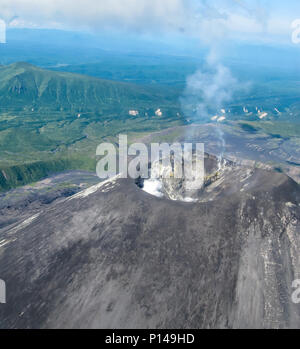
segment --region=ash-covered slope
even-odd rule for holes
[[[299,250],[300,246],[300,189],[298,184],[282,174],[255,169],[237,168],[233,172],[239,171],[240,177],[225,176],[218,184],[218,195],[212,195],[212,201],[193,203],[178,202],[152,196],[143,191],[130,180],[116,179],[91,188],[53,206],[47,211],[34,216],[20,225],[0,231],[0,278],[7,282],[7,304],[0,306],[0,328],[300,328],[300,307],[292,302],[292,281],[300,278]]]

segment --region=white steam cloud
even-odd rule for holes
[[[176,30],[182,27],[192,14],[189,10],[188,3],[193,3],[193,0],[89,0],[0,0],[0,14],[5,20],[9,20],[13,17],[18,16],[14,23],[28,26],[49,27],[84,28],[95,29],[112,28],[121,30],[125,29],[141,31],[155,30],[157,27],[161,30]]]
[[[181,99],[181,106],[186,118],[196,124],[209,122],[212,119],[217,120],[225,120],[225,115],[227,118],[228,105],[240,91],[245,89],[247,84],[239,82],[232,74],[230,70],[218,61],[212,61],[208,60],[208,64],[205,71],[198,70],[194,75],[188,77],[186,87],[183,95]],[[225,164],[224,156],[226,151],[226,142],[224,133],[220,124],[218,123],[215,129],[216,134],[215,135],[220,147],[214,151],[218,152],[219,170],[221,170]],[[188,129],[187,132],[189,133],[192,131]]]
[[[230,70],[220,63],[216,63],[214,64],[209,64],[207,72],[199,70],[187,79],[187,85],[182,98],[181,99],[182,108],[186,115],[190,117],[193,116],[197,121],[205,120],[219,113],[221,109],[226,108],[227,104],[232,101],[234,94],[240,90],[240,84],[233,76]]]

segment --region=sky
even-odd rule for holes
[[[289,0],[285,1],[279,0],[0,0],[0,18],[6,21],[9,27],[48,28],[97,32],[108,30],[154,35],[184,35],[190,37],[195,37],[204,42],[212,42],[220,40],[235,39],[247,41],[258,41],[283,42],[290,43],[293,29],[291,27],[292,22],[300,17],[300,0]]]

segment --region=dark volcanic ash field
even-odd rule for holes
[[[30,207],[26,219],[7,225],[0,230],[0,277],[7,282],[7,303],[0,306],[0,328],[251,328],[298,328],[300,323],[300,307],[292,302],[292,281],[299,278],[300,218],[300,189],[298,184],[284,174],[260,169],[234,165],[230,170],[230,175],[225,173],[208,186],[203,194],[206,198],[202,202],[188,203],[151,196],[139,188],[133,180],[116,179],[93,186],[72,196],[54,202],[31,213]]]

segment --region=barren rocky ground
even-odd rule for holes
[[[0,306],[0,328],[259,328],[298,328],[300,323],[300,307],[291,301],[293,279],[299,279],[300,262],[299,258],[300,238],[300,192],[299,185],[284,174],[248,167],[236,167],[232,176],[223,176],[211,189],[211,199],[207,190],[205,202],[188,203],[151,196],[139,188],[133,180],[116,179],[93,186],[72,196],[51,204],[23,221],[5,227],[0,230],[0,277],[7,283],[7,303]]]

